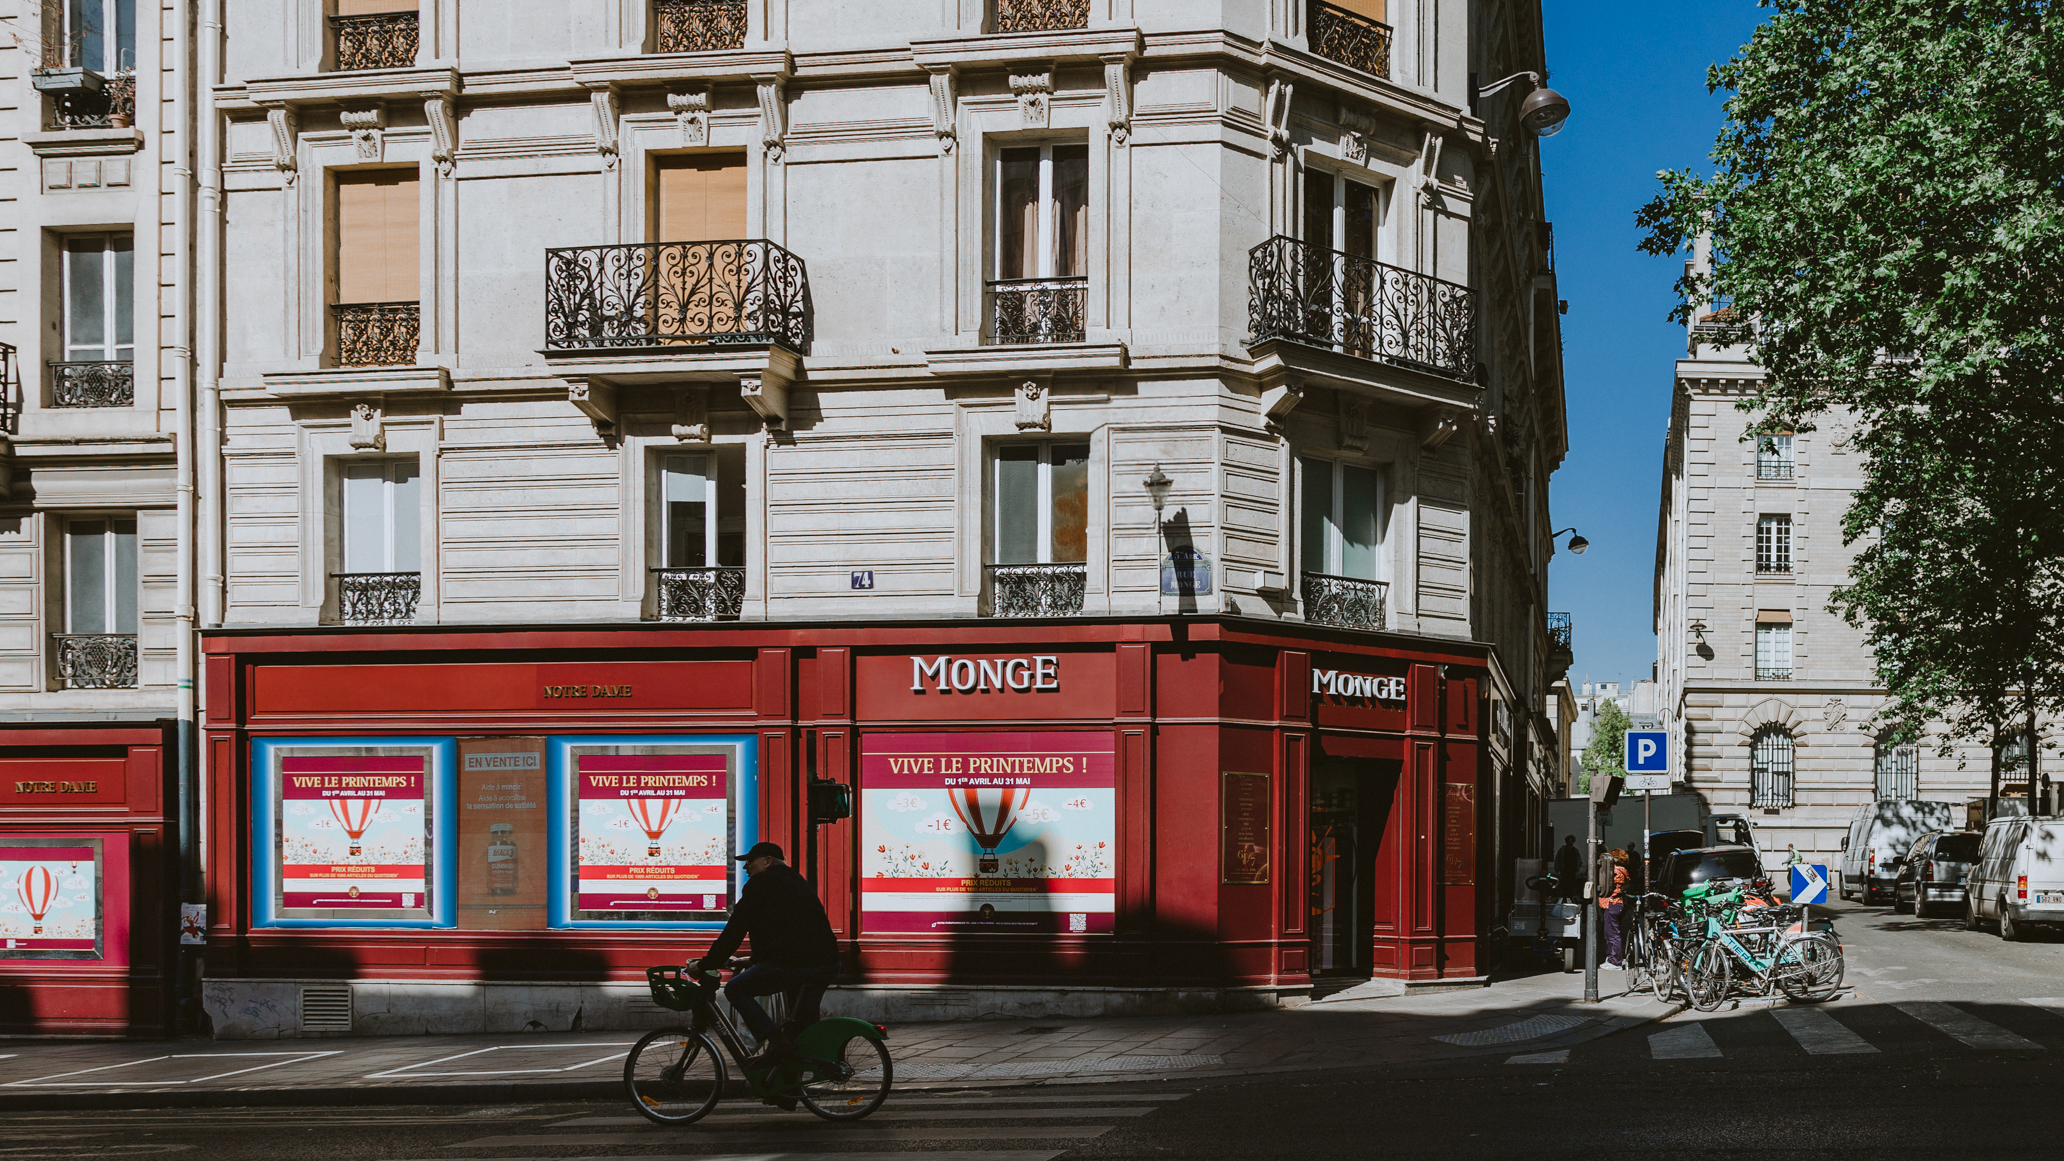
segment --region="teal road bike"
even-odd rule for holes
[[[1844,972],[1844,957],[1840,943],[1830,931],[1810,930],[1798,909],[1771,907],[1758,912],[1732,912],[1735,924],[1724,923],[1720,914],[1707,913],[1703,943],[1691,954],[1680,982],[1691,1005],[1699,1011],[1715,1011],[1735,993],[1769,995],[1774,989],[1795,1002],[1820,1002],[1833,998],[1840,990]],[[1769,923],[1739,924],[1745,916],[1768,917]]]

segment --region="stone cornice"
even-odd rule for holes
[[[452,65],[419,68],[326,72],[253,79],[243,83],[241,98],[262,107],[294,106],[394,99],[418,99],[435,96],[454,97],[462,86],[460,71]],[[228,104],[231,86],[217,87],[217,104]]]

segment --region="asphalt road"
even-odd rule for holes
[[[1639,1027],[1561,1053],[1496,1055],[1440,1066],[1190,1084],[1077,1085],[899,1093],[863,1126],[833,1126],[744,1103],[727,1105],[701,1126],[673,1131],[643,1124],[618,1100],[490,1107],[275,1109],[9,1115],[0,1125],[0,1161],[200,1155],[215,1161],[289,1157],[320,1161],[670,1156],[802,1160],[855,1156],[933,1161],[1050,1161],[1079,1158],[1520,1157],[1813,1158],[2052,1158],[2064,1154],[2064,1102],[2058,1099],[2064,1030],[2064,940],[2012,945],[1960,925],[1849,905],[1833,908],[1851,965],[1852,992],[1824,1006],[1756,1004]]]

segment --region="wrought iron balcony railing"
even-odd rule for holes
[[[12,344],[0,343],[0,429],[10,435],[17,433],[22,400],[21,386],[18,375],[17,350]]]
[[[741,614],[745,590],[745,571],[741,566],[655,568],[651,570],[655,578],[657,601],[657,620],[679,622],[704,622],[737,620]]]
[[[747,34],[747,6],[745,0],[655,0],[655,10],[658,53],[673,53],[717,51],[743,48]]]
[[[1757,465],[1758,480],[1792,480],[1794,476],[1794,461],[1787,459],[1759,457]]]
[[[1789,666],[1779,667],[1762,665],[1758,664],[1755,671],[1756,680],[1791,680],[1794,670]]]
[[[416,363],[421,337],[420,303],[416,302],[388,302],[380,303],[332,304],[332,310],[336,321],[338,366],[406,366]]]
[[[1086,563],[988,565],[991,585],[991,616],[1007,618],[1032,618],[1076,616],[1082,612],[1086,590],[1087,568]]]
[[[1316,0],[1311,9],[1309,41],[1313,52],[1322,57],[1378,77],[1389,78],[1390,72],[1393,32],[1390,26],[1342,8]]]
[[[69,690],[135,688],[138,684],[138,643],[135,634],[61,634],[52,636],[58,688]]]
[[[1550,644],[1554,649],[1567,652],[1573,650],[1573,629],[1571,613],[1565,612],[1547,612],[1546,617],[1546,629]]]
[[[417,572],[396,572],[392,573],[348,573],[332,574],[338,585],[338,619],[344,625],[408,624],[414,620],[421,594],[421,574]]]
[[[1387,583],[1305,571],[1302,575],[1302,593],[1305,620],[1310,623],[1369,630],[1383,630],[1386,626]]]
[[[52,406],[62,408],[128,407],[134,404],[134,386],[133,365],[129,360],[50,362]]]
[[[1090,0],[995,0],[993,26],[996,33],[1007,33],[1087,28]]]
[[[329,22],[335,37],[336,71],[355,71],[414,67],[420,41],[419,12],[395,12],[378,14],[330,17]]]
[[[1087,277],[1001,280],[988,283],[991,300],[991,344],[996,345],[1045,345],[1085,342],[1087,307]]]
[[[1334,349],[1354,356],[1414,366],[1466,382],[1474,377],[1475,296],[1468,287],[1279,235],[1250,250],[1250,344],[1278,338]]]
[[[799,354],[809,354],[814,325],[805,262],[784,248],[766,240],[657,243],[549,249],[546,253],[546,346],[557,351],[766,344],[783,346]]]
[[[57,96],[53,104],[54,128],[61,129],[128,127],[135,125],[136,103],[136,77],[134,71],[122,71],[106,76],[98,92],[86,91],[65,93]]]

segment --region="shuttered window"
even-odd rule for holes
[[[420,0],[337,0],[336,16],[347,16],[377,15],[404,12],[418,12],[420,8]]]
[[[342,173],[336,179],[336,240],[337,302],[345,304],[415,302],[421,298],[419,187],[415,171],[382,170]]]
[[[1325,0],[1334,6],[1378,22],[1387,23],[1387,0]]]
[[[655,159],[651,230],[653,242],[689,242],[734,240],[747,238],[747,173],[744,154],[665,156]]]

